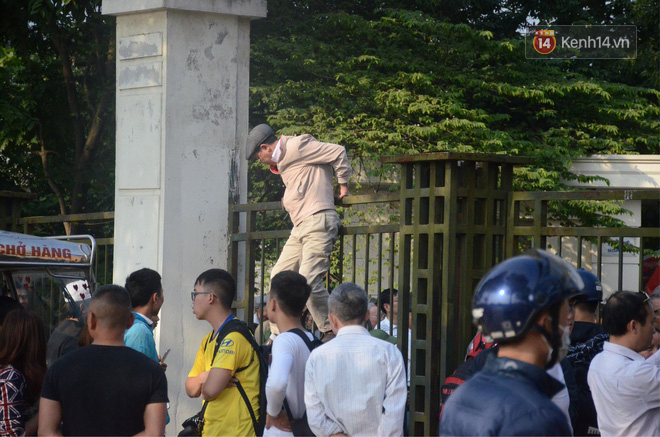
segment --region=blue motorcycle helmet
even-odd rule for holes
[[[544,250],[534,249],[522,255],[505,260],[490,270],[478,284],[473,297],[472,314],[475,323],[485,336],[486,341],[502,343],[514,341],[523,337],[530,328],[538,315],[545,309],[581,293],[584,283],[574,267],[562,259]],[[555,349],[559,337],[557,329],[558,315],[554,314],[553,333],[543,333]]]
[[[583,292],[575,299],[580,302],[601,302],[603,298],[603,289],[600,281],[596,275],[582,268],[577,270],[577,272],[580,276],[584,284]]]

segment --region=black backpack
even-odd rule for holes
[[[306,410],[302,418],[294,419],[287,401],[285,397],[283,404],[288,416],[288,418],[291,423],[292,431],[295,436],[315,436],[309,426],[307,419]],[[311,341],[307,336],[300,328],[295,328],[288,331],[297,335],[302,339],[311,353],[313,350],[323,344],[320,340],[315,337]]]

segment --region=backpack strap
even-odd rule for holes
[[[216,337],[216,342],[210,366],[212,366],[218,351],[219,346],[224,338],[229,332],[230,328],[229,326],[231,323],[232,319],[223,326]],[[204,422],[204,417],[207,406],[209,401],[204,400],[203,406],[201,410],[198,414],[202,422]],[[204,346],[204,353],[207,347],[213,336],[213,330],[207,339],[207,340]]]
[[[238,320],[234,318],[225,323],[217,334],[216,339],[214,351],[212,359],[210,366],[212,366],[216,356],[219,348],[222,342],[227,335],[232,332],[235,331],[234,326]]]
[[[295,328],[290,330],[286,331],[297,335],[303,340],[310,352],[314,349],[323,343],[313,341],[308,338],[304,331],[299,328]],[[285,397],[283,404],[288,416],[289,421],[293,422],[295,419],[292,414],[286,398]]]
[[[292,414],[286,398],[285,397],[283,404],[284,407],[287,413],[288,419],[290,422],[294,422],[295,420],[295,419]]]
[[[304,331],[299,328],[295,328],[285,332],[290,332],[295,334],[299,336],[304,342],[308,348],[310,352],[314,349],[322,344],[322,343],[318,342],[318,340],[314,341],[310,340],[306,334],[305,335]]]
[[[267,365],[260,352],[260,347],[257,343],[248,327],[242,322],[236,319],[236,323],[232,324],[233,331],[237,331],[246,338],[252,347],[260,363],[260,378],[263,379],[262,375],[262,368]],[[249,411],[252,421],[255,433],[259,434],[259,422],[256,417],[254,410],[242,385],[238,379],[237,379],[235,384]],[[254,354],[252,360],[246,366],[236,369],[235,374],[246,370],[254,361]],[[265,417],[265,412],[262,412],[262,417]],[[261,380],[260,385],[265,384]]]

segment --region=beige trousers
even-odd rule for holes
[[[334,244],[337,238],[340,221],[336,212],[332,210],[326,210],[314,214],[293,228],[289,237],[275,265],[271,271],[271,279],[279,272],[286,270],[295,270],[305,277],[311,288],[311,293],[307,306],[320,332],[326,332],[332,330],[328,321],[328,307],[327,303],[329,294],[324,285],[325,276],[330,264],[329,258]],[[275,324],[271,323],[271,332],[275,335],[279,334],[279,330]]]

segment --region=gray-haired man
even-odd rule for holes
[[[405,369],[401,353],[394,345],[371,336],[363,325],[367,315],[368,298],[364,290],[352,283],[344,283],[334,289],[328,300],[329,322],[337,336],[333,341],[314,350],[307,361],[305,375],[305,401],[309,425],[316,436],[327,436],[335,434],[358,435],[399,436],[403,434],[404,413],[407,393]]]

